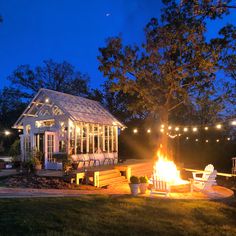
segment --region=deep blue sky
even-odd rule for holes
[[[82,0],[0,0],[0,13],[3,17],[4,21],[0,26],[0,88],[8,84],[6,78],[18,65],[25,64],[29,64],[33,66],[40,65],[44,59],[52,59],[58,61],[67,60],[83,73],[87,73],[91,79],[90,86],[97,87],[104,81],[102,75],[98,70],[98,63],[97,59],[99,47],[104,46],[105,39],[110,36],[121,35],[126,43],[141,43],[144,37],[143,33],[143,29],[145,25],[151,17],[158,17],[160,14],[161,0],[155,0]],[[236,22],[236,10],[231,15],[226,17],[222,20],[209,24],[208,38],[214,36],[225,23],[231,23]]]

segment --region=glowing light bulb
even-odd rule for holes
[[[6,130],[5,129],[4,133],[6,136],[10,135],[10,131]]]
[[[235,126],[236,126],[236,120],[235,120],[230,123]]]
[[[175,131],[179,131],[179,127],[177,127],[176,126]]]
[[[196,139],[194,140],[197,142],[200,140]]]
[[[188,128],[186,127],[182,130],[185,132],[189,131],[188,130]]]
[[[133,133],[137,133],[139,131],[136,129],[137,128],[133,129]]]
[[[46,98],[45,101],[45,103],[48,103],[49,102],[49,98]]]
[[[206,127],[203,128],[206,130],[210,129],[206,126]]]
[[[204,142],[208,143],[210,141],[207,140]]]
[[[221,129],[222,127],[222,125],[221,124],[217,124],[216,127],[217,129]]]
[[[217,139],[216,142],[219,142],[221,140]]]
[[[186,137],[186,140],[189,140],[189,137]]]
[[[193,132],[197,132],[197,127],[195,127],[191,130],[193,130]]]
[[[163,127],[162,129],[161,127],[160,132],[162,132],[163,134],[164,130]]]
[[[151,129],[149,129],[148,128],[147,133],[151,133]]]
[[[170,130],[173,128],[170,126],[167,128]]]
[[[228,136],[227,140],[230,141],[230,138]]]

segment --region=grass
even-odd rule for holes
[[[103,196],[83,196],[79,198],[42,198],[20,199],[0,199],[0,235],[236,235],[236,201],[227,202],[203,201],[171,200],[163,199],[137,198],[126,196],[115,197]]]

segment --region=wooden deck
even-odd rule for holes
[[[74,182],[79,185],[84,178],[87,183],[93,183],[94,186],[100,187],[104,186],[117,184],[130,181],[129,180],[132,175],[140,176],[144,176],[151,177],[153,162],[150,160],[141,160],[131,159],[119,164],[113,165],[106,165],[86,167],[81,168],[70,172],[68,177],[70,182]],[[49,170],[42,170],[37,173],[38,176],[45,177],[57,177],[61,178],[65,176],[63,171]]]

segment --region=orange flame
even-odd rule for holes
[[[159,149],[157,153],[158,160],[155,162],[153,171],[153,175],[155,175],[155,178],[160,180],[168,182],[171,185],[178,185],[183,184],[187,181],[182,180],[180,176],[180,172],[177,168],[174,162],[168,159],[168,157],[163,155],[161,152],[161,149]]]

